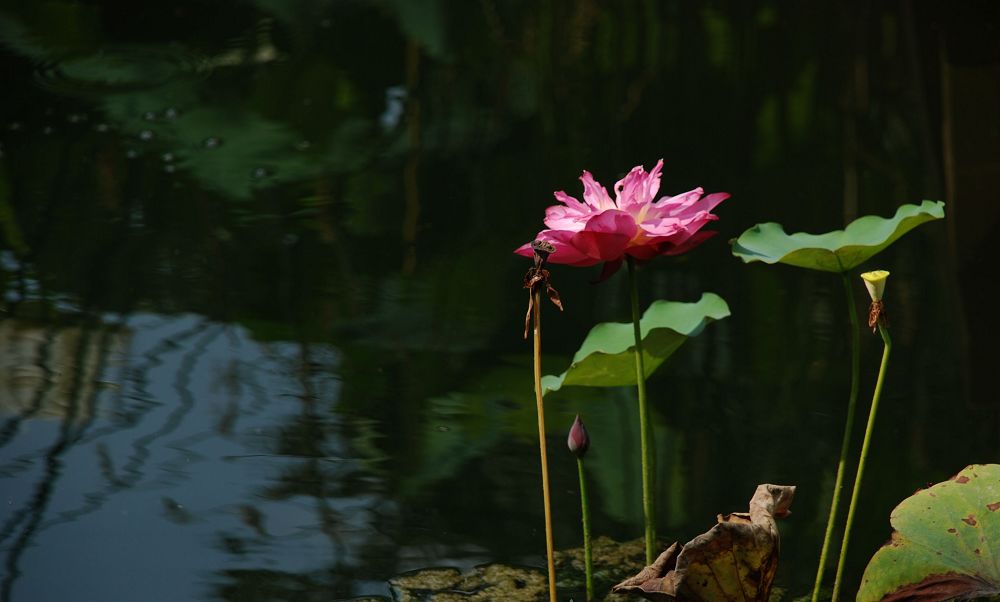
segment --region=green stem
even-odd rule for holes
[[[836,602],[839,596],[844,568],[845,567],[850,535],[864,472],[865,464],[869,449],[875,422],[876,414],[883,386],[892,344],[888,331],[880,319],[878,328],[884,343],[883,353],[864,437],[847,517],[835,580],[832,601]]]
[[[812,595],[812,602],[817,602],[830,546],[838,509],[854,420],[859,388],[860,354],[860,329],[856,305],[851,284],[847,272],[841,272],[849,312],[851,332],[851,382],[847,413],[831,505],[813,590]]]
[[[647,565],[652,564],[655,557],[656,533],[655,508],[655,471],[654,456],[655,442],[650,420],[646,394],[645,377],[637,286],[637,280],[635,276],[635,263],[633,257],[627,257],[627,261],[631,295],[631,310],[633,322],[635,343],[635,358],[640,427],[643,497],[643,506],[645,525],[645,544]]]
[[[580,488],[580,492],[582,513],[582,521],[584,541],[584,549],[586,584],[586,598],[587,602],[592,602],[594,598],[593,576],[592,553],[590,530],[590,521],[588,499],[584,469],[583,459],[578,457],[577,460]]]
[[[556,602],[556,580],[554,564],[554,550],[548,467],[546,446],[543,398],[541,383],[541,332],[540,323],[542,298],[540,288],[532,291],[534,297],[533,304],[533,319],[534,323],[533,342],[534,383],[536,398],[536,405],[539,439],[539,447],[541,466],[546,541],[547,563],[550,602]]]

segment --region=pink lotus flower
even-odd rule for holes
[[[544,222],[548,229],[540,231],[536,238],[553,244],[556,250],[548,258],[548,262],[587,267],[605,261],[602,280],[614,273],[627,255],[639,260],[647,260],[659,255],[676,255],[690,250],[714,235],[715,231],[699,231],[705,224],[719,218],[710,211],[730,195],[726,193],[716,193],[705,196],[702,188],[654,201],[659,188],[663,162],[662,158],[648,174],[640,164],[614,185],[616,196],[613,201],[605,188],[598,183],[587,170],[580,177],[584,189],[582,202],[560,190],[553,194],[562,205],[548,206]],[[515,250],[517,254],[532,258],[533,251],[529,242]]]

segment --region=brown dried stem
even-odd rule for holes
[[[529,269],[524,280],[524,287],[529,289],[529,301],[525,324],[524,338],[527,338],[530,322],[534,323],[533,350],[534,382],[538,426],[546,539],[547,563],[550,602],[556,602],[556,579],[554,561],[554,549],[548,468],[545,434],[543,395],[541,384],[541,295],[543,286],[551,301],[561,310],[563,309],[558,293],[549,283],[550,273],[544,267],[547,256],[555,250],[551,244],[536,240],[532,245],[535,252],[533,267]]]

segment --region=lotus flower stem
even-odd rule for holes
[[[546,539],[547,566],[549,585],[549,596],[550,602],[556,602],[556,581],[554,561],[554,549],[548,468],[545,434],[543,395],[541,384],[541,329],[540,325],[541,309],[541,287],[535,287],[531,292],[534,297],[533,308],[533,349],[534,381],[539,439],[539,450],[540,454]]]
[[[654,462],[655,450],[654,434],[650,423],[645,384],[645,377],[638,297],[637,282],[635,274],[635,260],[629,255],[627,261],[631,295],[631,310],[634,328],[635,348],[635,358],[640,427],[643,497],[643,506],[645,525],[645,545],[647,566],[652,564],[656,556],[655,481],[655,466]]]
[[[584,469],[583,458],[578,456],[577,461],[579,478],[582,516],[582,522],[584,542],[584,552],[586,587],[586,598],[587,602],[594,601],[593,570],[591,537],[590,532],[590,520],[587,490]]]
[[[851,332],[851,383],[843,437],[835,480],[830,511],[827,523],[811,600],[817,602],[819,594],[838,510],[852,432],[859,389],[860,355],[860,328],[855,299],[850,281],[846,272],[842,272],[842,276],[849,312]]]
[[[879,320],[877,326],[884,343],[883,353],[867,423],[851,498],[844,532],[833,590],[832,601],[837,602],[840,592],[843,573],[845,567],[850,535],[864,472],[866,458],[868,454],[878,407],[892,345],[890,336],[883,320]]]

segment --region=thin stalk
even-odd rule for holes
[[[860,329],[856,305],[852,287],[847,272],[841,272],[849,312],[851,332],[851,383],[846,420],[833,492],[833,497],[820,556],[812,597],[812,602],[817,602],[819,594],[838,510],[852,432],[859,389],[860,353]]]
[[[883,340],[884,346],[881,362],[874,392],[855,479],[843,537],[834,585],[832,601],[837,602],[840,591],[843,573],[845,567],[850,535],[864,473],[865,463],[868,454],[880,398],[892,345],[891,339],[885,325],[880,321],[878,325],[879,332]]]
[[[542,295],[539,287],[531,292],[534,296],[533,305],[533,320],[534,324],[533,339],[534,386],[535,390],[539,440],[546,539],[547,564],[549,585],[549,596],[550,602],[556,602],[556,580],[554,562],[554,550],[548,466],[545,433],[543,397],[541,385],[541,330],[540,323]]]
[[[646,392],[643,354],[635,263],[633,257],[627,257],[628,270],[631,298],[631,310],[634,330],[635,348],[635,358],[640,427],[644,519],[645,523],[645,545],[647,565],[651,564],[656,556],[655,483],[655,466],[654,461],[655,449],[654,434],[651,427]]]
[[[586,598],[587,602],[592,602],[594,598],[593,575],[592,552],[590,529],[590,521],[588,499],[584,469],[583,459],[578,456],[577,461],[580,487],[580,491],[582,514],[582,521],[584,541],[584,552],[586,584]]]

